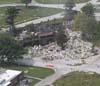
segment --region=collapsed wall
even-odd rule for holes
[[[39,47],[37,46],[38,47],[34,46],[32,49],[33,53],[36,55],[40,55],[42,59],[43,58],[52,59],[52,60],[57,59],[71,58],[72,59],[86,59],[95,55],[95,53],[93,51],[93,44],[89,42],[82,40],[81,33],[82,32],[75,32],[67,29],[66,31],[67,31],[69,35],[69,39],[70,38],[66,44],[66,46],[65,50],[61,50],[61,49],[56,43],[52,43],[48,45],[46,45],[46,47],[41,46],[41,50],[40,48],[39,50],[40,46]],[[96,52],[99,52],[96,50],[95,48]]]

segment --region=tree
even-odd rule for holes
[[[96,26],[98,26],[94,29],[93,29],[92,33],[93,31],[92,35],[93,33],[92,40],[93,44],[96,45],[100,46],[100,22],[97,22]],[[93,24],[93,23],[92,22],[92,24]]]
[[[26,5],[26,8],[30,2],[31,3],[32,0],[22,0],[20,1]]]
[[[66,4],[65,5],[65,9],[66,7],[65,12],[65,20],[68,28],[69,25],[69,29],[72,25],[72,21],[74,18],[74,13],[73,8],[75,5],[74,1],[72,0],[67,0]]]
[[[80,30],[84,32],[89,32],[90,33],[94,31],[97,25],[97,23],[95,19],[91,17],[89,17],[84,13],[78,13],[76,17],[75,16],[74,26],[74,30]]]
[[[97,39],[98,35],[98,30],[99,30],[97,26],[98,26],[97,23],[97,22],[93,17],[89,17],[85,14],[84,13],[80,13],[75,17],[74,26],[74,30],[79,31],[81,31],[88,36],[85,36],[92,41],[95,41]]]
[[[0,63],[6,63],[4,62],[12,63],[16,60],[22,58],[22,55],[25,54],[25,50],[20,42],[16,40],[10,35],[7,33],[0,33]]]
[[[74,25],[74,30],[77,31],[81,31],[85,32],[86,31],[88,27],[87,23],[88,19],[88,16],[83,13],[79,13],[75,16]]]
[[[10,29],[12,30],[10,31],[14,33],[15,32],[15,28],[14,21],[15,18],[19,12],[17,8],[15,7],[8,7],[6,11],[6,22],[12,27]]]
[[[68,9],[73,9],[71,8],[75,7],[75,3],[74,0],[66,0],[65,8],[66,7]]]
[[[67,37],[63,29],[59,29],[56,35],[56,41],[59,46],[63,49],[64,49],[65,45],[65,44],[69,39],[68,35]]]
[[[35,27],[34,29],[34,24],[30,24],[26,26],[23,28],[29,32],[36,32]]]
[[[81,7],[82,12],[86,14],[87,16],[92,17],[94,16],[94,12],[95,10],[94,6],[90,3],[86,4],[82,9]]]

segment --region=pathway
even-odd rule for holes
[[[53,75],[46,78],[42,80],[38,83],[34,86],[40,86],[51,85],[54,81],[58,79],[63,75],[70,73],[68,72],[77,71],[85,71],[85,72],[89,71],[98,72],[96,73],[100,74],[100,69],[97,65],[96,63],[92,64],[88,64],[80,66],[69,66],[62,64],[64,65],[60,64],[52,64],[55,66],[54,69],[55,70],[56,70],[55,74],[53,74]],[[27,25],[32,23],[35,24],[42,22],[49,21],[47,20],[52,20],[62,18],[64,17],[63,12],[58,14],[57,14],[46,17],[41,18],[34,20],[30,21],[20,24],[16,25],[16,27],[23,27]],[[52,4],[54,5],[50,4],[40,4],[33,1],[31,4],[28,5],[33,6],[45,7],[54,8],[65,9],[64,5],[62,4],[56,5],[58,4]],[[23,4],[18,4],[14,3],[12,4],[1,4],[0,7],[15,6],[26,6]],[[40,62],[34,63],[34,60],[32,65],[43,67],[44,66],[45,68],[47,64],[48,64],[50,63],[46,63]],[[76,7],[74,9],[79,11],[86,3],[79,3],[81,4],[76,4]],[[90,2],[94,4],[98,4],[96,1],[98,0],[91,0]],[[95,13],[95,16],[100,16],[100,13]]]
[[[54,15],[53,15],[41,18],[34,20],[33,20],[26,22],[16,25],[16,27],[24,27],[24,26],[34,23],[32,24],[37,24],[43,22],[45,22],[49,20],[59,19],[64,17],[63,13],[59,13]],[[65,9],[65,8],[64,4],[42,4],[38,3],[33,0],[32,3],[29,4],[29,6],[33,6],[44,7],[52,8]],[[80,3],[75,5],[77,6],[72,9],[79,11],[80,11],[81,8],[88,3],[88,2],[84,3]],[[14,6],[26,6],[23,4],[18,4],[14,3],[12,4],[1,4],[0,7]],[[99,20],[100,20],[100,13],[95,13],[96,19]],[[93,4],[98,4],[98,2],[95,2],[98,0],[90,0],[92,1],[88,1],[91,2]]]
[[[29,24],[34,23],[32,24],[37,24],[41,22],[45,22],[49,20],[59,19],[64,17],[64,14],[63,16],[64,13],[60,13],[58,14],[57,14],[45,17],[34,20],[30,21],[20,24],[16,25],[18,27],[23,27]],[[32,5],[42,7],[54,8],[65,9],[65,8],[64,4],[41,4],[34,1],[29,5]],[[72,9],[79,11],[81,11],[79,10],[89,2],[77,4],[75,5],[77,6]],[[95,13],[96,19],[99,20],[100,20],[100,13]],[[88,1],[93,4],[97,4],[98,3],[97,0],[90,0],[92,1]]]
[[[33,79],[40,80],[40,81],[43,80],[43,79],[35,77],[29,76],[25,76],[25,77]]]
[[[74,71],[94,72],[98,74],[100,74],[100,67],[98,68],[98,66],[96,65],[89,64],[89,65],[88,64],[82,65],[81,66],[67,66],[67,65],[60,65],[59,63],[58,66],[56,66],[57,68],[56,68],[56,71],[55,74],[44,79],[35,85],[35,86],[46,86],[46,85],[52,85],[53,82],[55,82],[58,79],[61,78],[62,76]],[[57,64],[56,64],[57,65]],[[60,65],[60,66],[59,65]]]
[[[33,86],[41,86],[52,85],[52,81],[53,82],[62,76],[59,72],[56,72],[56,73],[44,79],[35,85]]]
[[[24,26],[34,23],[32,24],[37,24],[43,22],[45,22],[49,20],[59,19],[64,17],[63,14],[63,12],[56,14],[50,16],[44,17],[30,21],[16,25],[17,29],[19,27],[24,27]]]
[[[33,61],[32,63],[32,60],[31,58],[29,61],[29,59],[25,62],[24,60],[24,62],[26,65],[28,61],[28,64],[30,62],[33,64],[29,64],[32,65],[42,67],[48,68],[47,67],[47,65],[51,65],[55,66],[51,68],[54,70],[55,70],[55,74],[52,75],[42,80],[34,86],[41,86],[52,85],[52,83],[56,81],[58,79],[62,77],[62,76],[74,71],[78,71],[91,72],[89,71],[93,72],[97,72],[95,73],[100,74],[100,60],[95,61],[97,60],[93,61],[95,62],[91,61],[93,62],[89,62],[89,64],[85,64],[78,66],[70,66],[65,64],[59,63],[52,62],[54,63],[46,62],[41,61],[43,60],[39,60],[35,58]],[[73,62],[72,63],[73,65]]]

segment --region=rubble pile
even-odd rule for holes
[[[69,34],[69,36],[70,38],[66,44],[66,46],[65,50],[61,50],[61,48],[55,43],[50,44],[45,46],[35,46],[31,49],[34,49],[31,51],[36,52],[34,54],[38,55],[38,54],[42,57],[40,58],[52,60],[57,59],[64,59],[68,58],[75,59],[85,59],[94,55],[93,51],[92,53],[93,44],[89,42],[83,41],[81,38],[81,32],[74,32],[70,30],[67,30]]]
[[[67,57],[69,57],[75,59],[80,59],[80,58],[84,59],[89,57],[95,54],[93,53],[92,52],[92,48],[93,44],[89,42],[83,41],[81,38],[81,32],[75,32],[68,30],[69,36],[70,36],[70,40],[67,42],[66,47],[67,45],[66,52]]]

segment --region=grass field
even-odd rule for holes
[[[32,83],[28,84],[28,86],[33,86],[40,81],[35,79],[34,80]],[[19,86],[20,86],[20,84],[16,85]]]
[[[16,24],[22,23],[28,21],[32,20],[33,19],[38,19],[38,18],[47,16],[55,14],[63,11],[64,10],[59,9],[47,8],[35,8],[37,7],[33,8],[26,8],[22,7],[22,9],[16,18],[15,21]],[[1,12],[0,17],[0,27],[6,27],[4,26],[8,24],[5,23],[5,19],[6,15],[5,14],[6,8],[0,8],[0,14]]]
[[[66,0],[35,0],[38,2],[48,4],[65,4],[66,2]],[[77,3],[81,3],[89,1],[90,0],[74,0],[76,4]]]
[[[62,23],[64,22],[64,19],[62,17],[61,19],[57,19],[50,21],[44,22],[44,24],[49,24],[49,25]]]
[[[54,72],[54,71],[50,69],[37,67],[29,66],[17,66],[19,65],[15,66],[9,65],[11,66],[6,66],[2,68],[9,69],[11,69],[15,70],[24,71],[26,77],[27,76],[32,76],[30,77],[34,76],[32,77],[44,78],[48,76],[53,74]]]
[[[74,73],[70,73],[64,77],[63,77],[55,82],[54,85],[55,86],[100,86],[100,75],[96,74],[89,74],[82,72],[72,72]]]
[[[66,0],[35,0],[41,3],[46,3],[55,4],[59,3],[57,4],[62,4],[66,3]],[[0,4],[9,3],[20,3],[20,0],[0,0]],[[77,3],[79,3],[88,1],[90,0],[73,0]],[[100,0],[97,0],[99,1],[100,1]]]
[[[29,86],[33,86],[40,81],[35,79],[34,80],[33,82],[29,84]]]
[[[21,1],[19,0],[0,0],[0,4],[12,3],[19,3]]]
[[[24,76],[28,77],[26,76],[30,77],[28,76],[33,77],[41,78],[42,79],[47,77],[48,76],[52,75],[54,72],[53,70],[45,68],[38,67],[32,66],[24,66],[18,65],[20,66],[16,65],[11,65],[7,66],[3,66],[2,68],[8,69],[15,70],[23,71],[25,75]],[[29,86],[33,86],[41,80],[34,79],[32,83],[29,84]],[[16,85],[19,86],[19,85],[20,84]]]
[[[100,13],[100,8],[98,9],[96,9],[95,12]]]
[[[45,68],[37,67],[33,66],[29,66],[15,65],[8,65],[10,66],[4,65],[6,66],[0,66],[0,68],[8,69],[15,70],[23,71],[25,75],[24,76],[28,77],[26,76],[30,77],[28,76],[33,77],[41,78],[42,79],[47,77],[48,76],[52,75],[54,72],[53,70]],[[32,83],[29,84],[29,86],[35,86],[33,85],[37,83],[41,80],[34,79]],[[16,86],[21,86],[19,84]]]

